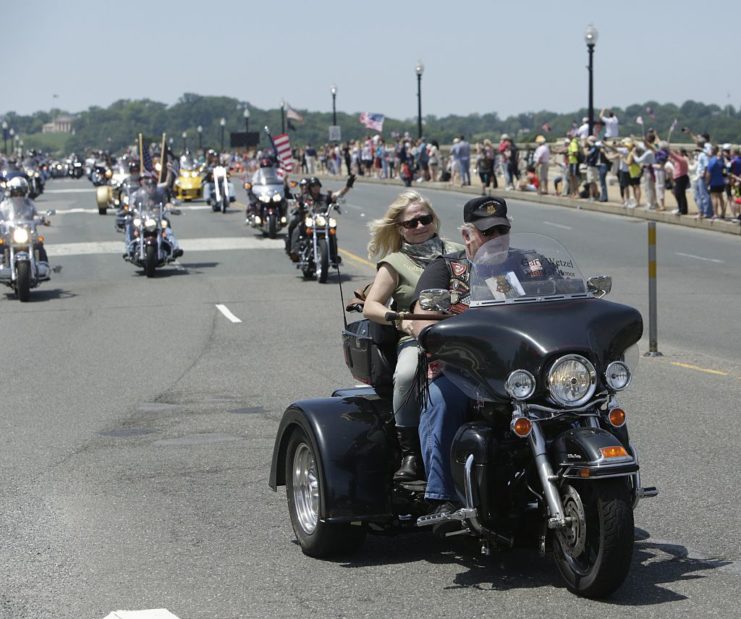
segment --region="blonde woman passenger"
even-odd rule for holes
[[[389,304],[393,299],[396,311],[409,311],[418,279],[427,265],[438,256],[461,250],[461,244],[442,240],[439,235],[440,221],[428,200],[416,191],[407,190],[401,193],[388,208],[382,218],[373,221],[370,225],[371,237],[368,247],[369,258],[377,260],[377,273],[365,301],[364,316],[377,323],[388,324],[385,316]],[[402,458],[400,467],[394,475],[394,480],[407,481],[421,479],[425,476],[421,459],[418,430],[419,422],[419,405],[415,385],[419,353],[416,340],[412,337],[409,322],[401,322],[400,340],[397,347],[398,357],[394,374],[393,409]]]

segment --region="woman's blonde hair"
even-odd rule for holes
[[[417,192],[412,190],[408,190],[401,193],[391,204],[382,218],[374,220],[369,224],[371,237],[368,246],[368,255],[370,259],[379,259],[389,254],[396,252],[401,249],[403,239],[398,229],[404,211],[412,204],[421,204],[433,217],[433,223],[436,232],[439,232],[440,221],[427,199]]]

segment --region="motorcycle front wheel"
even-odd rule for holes
[[[155,272],[157,263],[157,249],[155,245],[147,245],[145,249],[144,270],[146,277],[150,278],[155,276]]]
[[[629,487],[623,478],[573,483],[563,486],[561,493],[565,515],[573,520],[569,526],[556,532],[553,547],[556,565],[569,590],[579,596],[590,598],[604,598],[614,592],[623,582],[629,570],[632,557],[634,537],[634,523]]]
[[[319,517],[319,507],[322,490],[322,482],[317,456],[312,445],[305,432],[297,427],[290,438],[286,454],[286,469],[285,474],[288,506],[292,527],[303,553],[311,557],[322,558],[351,553],[358,549],[364,541],[366,534],[365,527],[343,524],[332,524],[322,521]]]
[[[17,266],[16,293],[19,301],[26,302],[30,300],[31,276],[31,266],[29,262],[19,262]]]
[[[270,239],[275,239],[277,234],[277,225],[276,218],[275,214],[270,214],[268,220],[268,235]]]
[[[221,206],[221,210],[222,214],[226,214],[227,208],[229,204],[229,199],[227,195],[223,195],[225,196],[222,196]]]
[[[327,242],[324,238],[319,241],[319,264],[317,270],[317,279],[319,283],[326,283],[328,278],[329,264],[329,251]]]

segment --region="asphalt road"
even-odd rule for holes
[[[53,266],[62,268],[24,304],[0,290],[0,323],[3,332],[0,419],[0,617],[103,617],[113,610],[166,608],[180,618],[202,617],[529,616],[534,614],[596,616],[618,611],[643,616],[736,615],[741,572],[741,501],[738,406],[741,395],[741,333],[736,325],[741,289],[739,238],[659,224],[659,348],[663,357],[642,359],[635,383],[622,399],[641,458],[644,483],[660,487],[660,497],[642,502],[636,513],[637,541],[632,571],[623,587],[606,603],[581,600],[566,592],[551,561],[521,550],[482,558],[468,548],[435,541],[427,534],[396,538],[372,537],[353,559],[324,562],[306,558],[294,542],[282,490],[275,494],[266,486],[273,441],[282,410],[294,399],[328,395],[334,388],[353,384],[340,350],[341,308],[336,273],[326,285],[304,281],[282,251],[282,242],[263,239],[244,226],[243,211],[215,214],[199,205],[187,206],[173,223],[186,255],[150,281],[121,259],[122,239],[113,229],[114,215],[98,216],[89,182],[52,180],[37,205],[59,211],[45,235]],[[564,242],[586,274],[610,273],[614,281],[612,299],[638,306],[647,322],[647,239],[645,222],[512,200],[509,205],[515,230],[545,233]],[[383,211],[400,189],[356,183],[338,219],[344,294],[371,279],[374,269],[366,260],[367,223]],[[432,190],[427,194],[443,220],[443,234],[456,239],[464,196]],[[215,306],[224,305],[240,322],[232,322]]]

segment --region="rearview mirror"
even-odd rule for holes
[[[591,276],[587,281],[587,288],[596,298],[601,298],[610,293],[612,285],[612,276],[604,275]]]
[[[421,308],[428,311],[449,312],[451,305],[451,298],[449,290],[445,289],[427,289],[420,292],[419,303]]]

